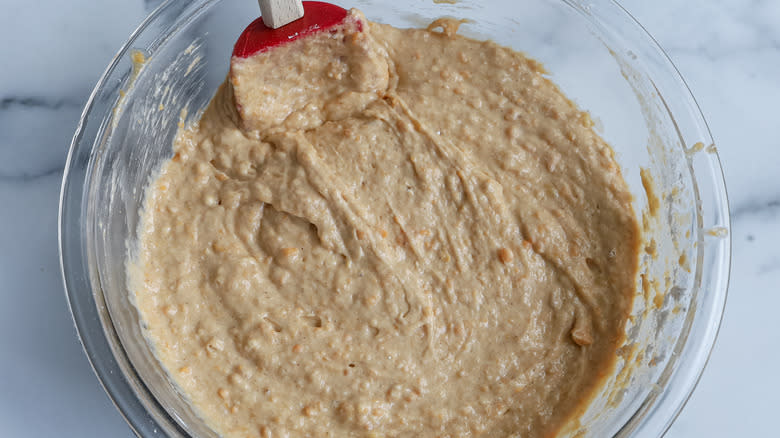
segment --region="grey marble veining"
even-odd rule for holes
[[[4,145],[0,151],[0,182],[26,182],[62,171],[69,142],[68,138],[72,133],[81,113],[85,99],[46,97],[5,95],[0,100],[0,144]],[[36,129],[33,120],[39,120],[46,124],[44,129]]]
[[[4,13],[0,15],[0,56],[4,61],[0,77],[0,277],[0,436],[128,437],[133,435],[100,387],[79,345],[64,298],[57,256],[56,221],[59,186],[68,147],[79,117],[96,80],[130,33],[161,0],[75,0],[67,2],[11,0],[3,3]],[[774,436],[776,409],[780,404],[780,330],[775,329],[780,299],[780,153],[778,103],[780,99],[780,1],[772,0],[625,0],[620,3],[645,26],[667,52],[685,78],[710,125],[723,165],[731,202],[733,256],[730,295],[719,339],[699,386],[667,437]]]
[[[732,219],[738,220],[746,216],[763,214],[767,214],[775,216],[780,214],[780,195],[776,198],[762,202],[753,202],[749,201],[745,202],[744,201],[734,208],[732,208],[731,215]]]

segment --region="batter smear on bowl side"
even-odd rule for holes
[[[147,189],[136,257],[128,263],[130,283],[151,344],[171,378],[211,427],[225,437],[399,436],[550,436],[582,409],[613,365],[634,294],[639,234],[630,194],[611,149],[593,130],[589,115],[576,107],[545,75],[542,65],[508,48],[456,35],[457,23],[441,21],[432,29],[399,29],[366,21],[360,33],[346,28],[298,40],[239,62],[198,123],[179,131],[173,155]]]

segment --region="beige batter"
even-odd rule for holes
[[[228,437],[400,436],[551,436],[583,407],[611,366],[633,296],[637,266],[638,229],[628,190],[609,146],[592,130],[589,116],[575,107],[546,76],[538,63],[499,45],[455,36],[457,23],[441,21],[431,30],[401,30],[378,24],[305,38],[249,59],[234,62],[231,80],[221,88],[198,124],[179,133],[173,156],[147,191],[137,258],[128,265],[132,289],[159,359],[194,407],[216,431]],[[354,10],[350,19],[364,19]]]

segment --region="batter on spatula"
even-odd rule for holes
[[[360,32],[346,27],[285,44],[231,74],[197,124],[181,130],[174,145],[175,154],[147,189],[136,258],[129,263],[130,284],[156,355],[193,406],[217,432],[227,437],[498,436],[544,437],[554,435],[567,420],[579,414],[612,366],[632,301],[637,270],[638,229],[629,191],[611,149],[593,130],[591,121],[546,78],[540,64],[510,49],[456,35],[457,22],[439,21],[434,29],[399,29],[366,21]],[[264,77],[266,88],[237,110],[233,88]]]

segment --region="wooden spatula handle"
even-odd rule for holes
[[[276,29],[298,19],[302,18],[304,14],[304,10],[301,0],[259,0],[262,18],[265,25],[271,28]]]

